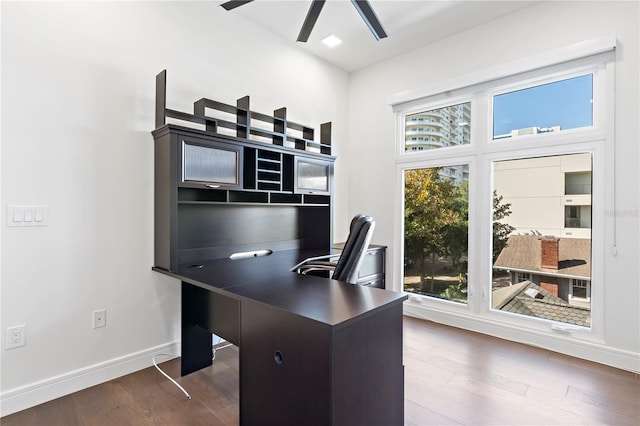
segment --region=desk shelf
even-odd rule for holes
[[[228,191],[226,190],[203,189],[195,188],[179,188],[178,193],[178,203],[224,203],[228,202]]]
[[[275,110],[272,115],[250,110],[250,96],[237,99],[235,106],[207,98],[201,98],[193,103],[193,113],[174,110],[166,107],[166,69],[156,75],[156,97],[155,114],[156,129],[167,124],[167,118],[182,122],[204,126],[204,130],[211,134],[218,134],[218,129],[222,128],[234,131],[237,138],[246,140],[255,139],[266,141],[273,145],[292,148],[296,150],[317,152],[327,155],[331,155],[331,122],[320,124],[320,142],[316,141],[315,128],[294,122],[287,118],[287,111],[285,107]]]
[[[268,151],[269,150],[257,149],[256,170],[256,186],[258,190],[269,191],[282,191],[283,189],[282,181],[283,173],[283,154],[278,152]]]
[[[274,193],[270,193],[270,202],[276,204],[285,204],[298,205],[303,204],[303,200],[301,194]],[[325,205],[329,204],[327,198]]]
[[[179,188],[177,204],[225,204],[242,203],[269,204],[280,205],[285,204],[295,206],[330,206],[331,196],[304,194],[298,194],[289,192],[261,191],[245,191],[193,188]]]

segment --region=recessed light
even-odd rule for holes
[[[330,47],[334,47],[342,43],[342,40],[340,39],[334,35],[330,35],[321,40],[326,45]]]

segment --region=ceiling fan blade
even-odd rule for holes
[[[297,39],[298,42],[307,42],[307,41],[314,26],[325,3],[325,0],[313,0],[306,17]]]
[[[254,0],[231,0],[219,5],[222,6],[225,10],[229,11],[245,4],[252,2]]]
[[[355,7],[367,25],[370,29],[377,40],[387,37],[387,34],[371,6],[367,0],[350,0]]]

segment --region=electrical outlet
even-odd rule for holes
[[[107,326],[106,325],[106,309],[100,309],[102,310],[97,310],[93,312],[93,329],[98,328]]]
[[[6,337],[6,349],[10,349],[24,346],[26,339],[26,325],[21,325],[7,328]]]

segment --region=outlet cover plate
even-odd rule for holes
[[[21,347],[26,344],[26,325],[21,325],[7,328],[6,333],[6,340],[5,345],[6,349],[11,349]]]
[[[106,325],[106,309],[100,309],[102,310],[97,310],[93,312],[93,329],[98,328],[107,326]]]

